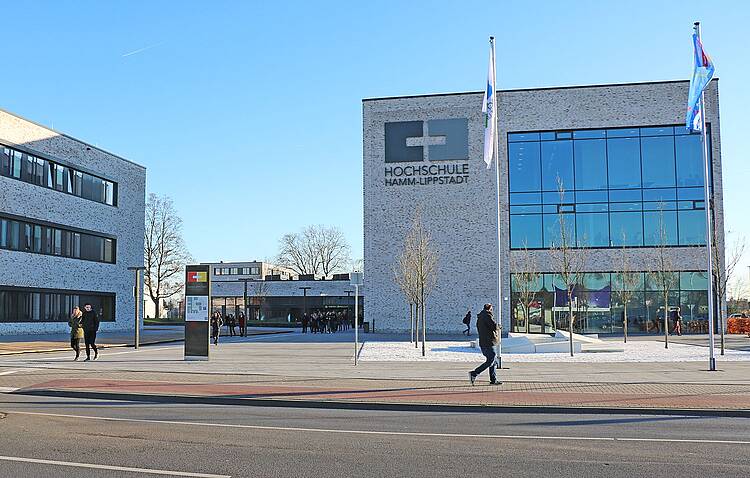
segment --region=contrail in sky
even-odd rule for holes
[[[160,42],[155,44],[154,44],[138,49],[129,52],[122,55],[121,56],[122,58],[130,56],[149,50],[158,46],[162,45],[164,42]]]

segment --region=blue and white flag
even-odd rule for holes
[[[701,101],[701,95],[714,75],[715,68],[709,56],[704,52],[702,43],[696,32],[693,34],[694,54],[694,71],[690,82],[686,121],[686,127],[691,132],[700,132],[702,128],[703,105]]]
[[[485,97],[482,106],[482,111],[484,115],[484,154],[483,158],[488,170],[491,166],[493,153],[495,149],[497,122],[496,82],[495,59],[495,49],[494,38],[491,38],[491,46]]]

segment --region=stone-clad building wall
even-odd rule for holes
[[[117,205],[111,206],[12,178],[0,176],[0,213],[12,215],[101,233],[116,237],[116,264],[8,250],[0,250],[0,286],[6,286],[116,293],[115,322],[103,322],[100,330],[124,330],[133,328],[134,302],[132,291],[134,280],[133,272],[126,270],[131,266],[143,265],[143,253],[146,169],[141,166],[80,141],[4,111],[0,111],[0,143],[98,176],[117,183]],[[68,332],[68,323],[46,322],[19,322],[15,323],[0,323],[0,334],[14,334]]]
[[[456,332],[462,329],[461,319],[469,306],[475,313],[484,302],[497,303],[497,269],[495,182],[494,170],[486,170],[482,160],[483,138],[482,93],[463,93],[363,100],[364,229],[365,281],[369,293],[365,297],[367,320],[375,315],[382,328],[396,331],[408,329],[408,307],[394,280],[394,264],[403,247],[403,242],[417,208],[422,211],[423,223],[431,234],[440,256],[437,287],[428,301],[428,328],[434,332]],[[688,81],[498,91],[498,109],[500,184],[500,233],[503,307],[501,312],[505,332],[510,328],[510,255],[509,240],[509,210],[507,133],[512,132],[671,125],[684,123]],[[385,123],[467,117],[469,160],[394,164],[385,164]],[[385,169],[389,166],[465,163],[469,166],[468,182],[462,184],[386,185]],[[718,81],[714,80],[706,91],[707,120],[711,128],[715,213],[720,249],[723,250],[723,219],[718,96]],[[669,250],[681,270],[705,270],[706,256],[705,247],[673,247]],[[589,256],[588,271],[616,271],[622,249],[594,249]],[[649,271],[653,248],[630,249],[633,268]],[[534,251],[544,272],[554,272],[549,251]]]

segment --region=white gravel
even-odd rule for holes
[[[579,353],[572,357],[565,353],[507,354],[503,354],[503,360],[511,362],[589,362],[593,363],[612,362],[672,362],[703,361],[708,359],[708,347],[678,344],[670,344],[669,349],[665,349],[663,342],[649,341],[634,341],[626,344],[617,343],[625,352]],[[368,341],[363,344],[359,360],[376,362],[399,361],[466,362],[478,362],[484,360],[479,348],[471,348],[468,341],[449,341],[427,342],[426,356],[422,357],[421,348],[415,349],[413,344],[406,342],[378,342]],[[750,361],[750,352],[726,350],[726,355],[721,356],[717,347],[715,354],[717,361]]]

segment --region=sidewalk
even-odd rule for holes
[[[12,355],[28,353],[53,352],[70,351],[70,337],[68,333],[58,334],[14,335],[0,337],[0,355]],[[184,341],[184,326],[150,326],[142,329],[140,333],[139,344],[144,346]],[[115,347],[132,347],[134,343],[134,332],[115,332],[99,331],[97,335],[97,346],[103,349]],[[248,330],[248,335],[262,335],[274,333],[283,333],[287,330],[272,328],[257,328]],[[83,348],[83,339],[80,344]]]
[[[70,362],[70,355],[5,357],[0,362],[0,390],[22,394],[118,400],[244,405],[360,408],[392,408],[420,410],[531,410],[535,412],[569,410],[605,413],[646,413],[750,416],[750,364],[746,362],[719,362],[717,372],[708,372],[704,362],[668,363],[510,363],[500,372],[501,386],[488,386],[485,373],[472,388],[468,381],[469,364],[445,362],[362,362],[355,368],[352,363],[353,349],[347,335],[308,337],[292,333],[284,335],[227,340],[212,349],[210,362],[183,362],[181,345],[104,353],[97,362]]]

